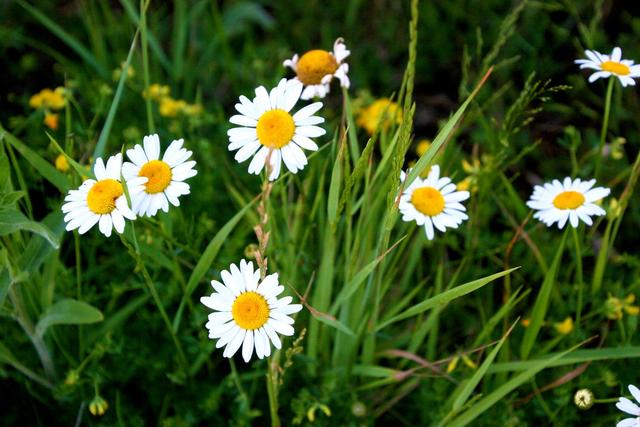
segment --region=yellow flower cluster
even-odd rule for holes
[[[45,115],[43,122],[46,126],[53,130],[58,129],[59,116],[58,114],[51,112],[63,109],[66,105],[65,88],[61,87],[58,87],[53,90],[46,88],[30,97],[29,103],[30,107],[37,109],[41,109],[44,111]]]
[[[387,130],[393,123],[398,124],[402,123],[402,109],[398,104],[386,98],[382,98],[377,100],[367,107],[361,109],[357,118],[356,123],[367,131],[368,135],[372,135],[378,127],[379,125],[382,130]]]
[[[164,117],[176,117],[179,115],[183,115],[193,117],[200,115],[203,111],[203,108],[201,104],[190,104],[183,100],[173,98],[169,95],[170,91],[169,86],[157,84],[151,84],[148,89],[143,92],[143,96],[159,104],[159,113]]]
[[[640,307],[633,304],[636,298],[634,294],[630,294],[623,300],[617,297],[609,296],[605,304],[605,311],[608,318],[612,320],[618,320],[622,319],[624,312],[632,316],[638,316],[640,313]]]

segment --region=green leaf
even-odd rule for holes
[[[103,320],[103,314],[96,308],[86,303],[72,299],[63,299],[49,307],[41,316],[36,326],[36,334],[42,338],[49,327],[54,325],[69,324],[73,325],[78,324],[89,324],[99,322]]]
[[[552,289],[555,283],[557,274],[560,264],[569,227],[568,226],[557,249],[552,263],[544,279],[532,311],[530,326],[526,330],[521,345],[520,351],[522,359],[527,359],[534,345],[546,315],[548,308]]]
[[[56,169],[52,164],[43,158],[13,135],[8,132],[0,124],[0,140],[5,140],[10,144],[30,163],[33,168],[37,170],[39,174],[52,184],[57,187],[61,193],[66,193],[70,187],[67,177]]]
[[[504,276],[519,268],[515,267],[471,282],[466,283],[444,292],[415,305],[411,307],[401,314],[393,317],[382,322],[376,327],[376,331],[380,330],[385,327],[400,320],[405,319],[426,311],[436,306],[446,304],[451,301],[474,291],[486,285],[494,280]]]
[[[181,316],[187,301],[203,277],[210,267],[214,259],[217,255],[220,249],[238,223],[244,216],[258,199],[254,198],[251,202],[248,203],[227,222],[210,241],[192,272],[190,276],[182,299],[178,310],[174,319],[173,326],[174,331],[178,331],[181,320]]]
[[[15,209],[4,209],[0,208],[0,236],[4,236],[17,231],[24,230],[33,232],[45,238],[56,250],[59,246],[59,242],[57,236],[47,227],[44,224],[32,221],[19,211]]]
[[[356,337],[355,333],[348,327],[336,319],[331,316],[324,313],[320,313],[311,311],[312,316],[317,320],[342,332],[354,338]]]

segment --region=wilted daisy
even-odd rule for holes
[[[241,163],[253,156],[248,168],[249,173],[258,175],[265,166],[268,156],[270,160],[270,181],[279,177],[282,160],[292,173],[302,170],[307,163],[307,158],[301,148],[314,151],[318,150],[318,146],[309,138],[323,136],[327,132],[316,124],[324,123],[324,118],[312,115],[322,107],[322,102],[316,102],[304,107],[293,115],[289,113],[300,97],[302,85],[299,81],[282,79],[269,93],[262,85],[255,90],[256,97],[252,101],[241,95],[235,109],[242,114],[231,116],[230,122],[240,126],[227,131],[230,143],[227,148],[231,151],[238,150],[234,158]]]
[[[629,399],[624,397],[620,397],[618,402],[616,403],[616,407],[620,410],[626,413],[635,416],[632,418],[627,418],[617,423],[616,427],[640,427],[640,407]],[[632,395],[636,401],[640,403],[640,391],[637,387],[633,385],[628,386],[629,391]]]
[[[468,199],[470,195],[468,191],[456,191],[456,185],[447,177],[440,178],[440,170],[438,165],[433,165],[426,179],[416,178],[403,192],[400,199],[399,208],[404,222],[414,221],[420,226],[424,226],[427,238],[431,241],[434,237],[434,227],[444,233],[447,228],[455,228],[469,217],[465,213],[465,208],[460,202]],[[405,180],[406,176],[403,171],[401,175],[401,181]]]
[[[557,179],[543,185],[536,185],[527,206],[538,211],[533,216],[551,227],[556,222],[558,222],[558,228],[562,229],[568,220],[573,228],[577,228],[580,220],[590,226],[593,222],[590,216],[601,216],[606,214],[605,210],[593,203],[609,195],[610,189],[603,187],[592,188],[597,180],[582,181],[578,178],[574,180],[567,176],[562,183]]]
[[[79,234],[84,234],[98,222],[100,232],[109,238],[113,227],[119,233],[123,233],[125,226],[125,218],[132,220],[136,218],[134,212],[129,208],[121,180],[122,155],[118,153],[108,159],[106,166],[101,158],[96,159],[94,170],[95,179],[86,179],[77,190],[71,190],[65,198],[65,203],[62,207],[62,212],[66,214],[64,220],[68,231],[78,229]],[[135,177],[126,181],[128,192],[132,198],[143,190],[147,177]]]
[[[143,137],[143,145],[138,144],[126,151],[127,155],[132,162],[124,162],[122,169],[122,174],[127,180],[137,177],[144,177],[148,179],[144,185],[143,191],[131,196],[133,210],[137,215],[155,216],[159,208],[168,213],[169,203],[175,206],[180,206],[179,197],[190,193],[190,186],[183,181],[196,175],[197,171],[192,168],[196,165],[196,161],[187,161],[193,153],[182,147],[184,139],[175,140],[171,143],[160,161],[160,142],[158,134]]]
[[[252,262],[246,262],[243,258],[239,269],[235,264],[231,264],[229,271],[223,270],[221,274],[223,283],[214,280],[210,281],[215,291],[209,296],[201,297],[201,303],[215,311],[209,315],[206,325],[210,339],[217,339],[216,348],[226,347],[222,355],[230,359],[242,345],[242,358],[248,363],[255,349],[256,356],[261,359],[271,354],[270,342],[278,349],[282,348],[278,333],[289,337],[295,333],[291,325],[295,322],[289,315],[298,312],[303,308],[300,304],[291,304],[292,298],[288,296],[278,299],[277,297],[285,288],[278,283],[278,273],[268,275],[260,283],[260,269],[254,270]]]
[[[339,79],[342,87],[349,88],[350,81],[347,75],[349,68],[348,64],[343,62],[350,54],[342,38],[338,38],[334,43],[333,52],[318,49],[309,51],[305,53],[299,58],[297,53],[290,59],[285,60],[282,64],[286,67],[290,67],[296,74],[295,80],[301,82],[305,87],[301,97],[304,101],[316,97],[323,98],[330,90],[330,82],[334,77]]]
[[[581,69],[587,68],[597,71],[588,78],[589,83],[601,78],[607,78],[612,76],[616,76],[624,88],[628,85],[635,86],[634,78],[640,77],[640,64],[635,66],[633,60],[623,60],[620,47],[615,47],[610,55],[605,55],[593,50],[585,50],[585,55],[590,59],[581,59],[575,60],[575,64],[580,64]]]

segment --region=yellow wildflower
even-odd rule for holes
[[[59,115],[54,113],[45,113],[45,116],[43,122],[47,127],[53,130],[58,130]]]
[[[367,131],[369,135],[373,134],[379,125],[380,125],[383,131],[387,129],[394,123],[399,125],[402,121],[402,111],[400,107],[397,103],[393,102],[387,98],[382,98],[374,102],[366,108],[361,109],[356,122]]]
[[[62,154],[61,154],[56,157],[55,161],[55,165],[56,169],[64,173],[68,172],[69,170],[69,164],[66,157]]]
[[[168,86],[155,83],[150,85],[148,89],[143,92],[143,97],[148,98],[154,101],[160,101],[164,98],[169,96],[170,90],[169,86]]]
[[[640,307],[633,305],[636,298],[634,294],[629,294],[623,301],[619,298],[611,296],[610,295],[605,304],[605,311],[608,318],[612,320],[620,320],[623,316],[623,312],[625,312],[629,315],[634,316],[638,316],[640,313]]]
[[[570,334],[573,331],[574,327],[574,323],[572,318],[571,317],[567,317],[563,322],[556,323],[555,322],[554,327],[559,334],[566,335]]]
[[[456,184],[456,187],[457,191],[470,191],[470,189],[475,182],[475,178],[471,176],[467,176],[467,177],[463,179],[463,180]]]
[[[522,319],[521,322],[520,322],[523,327],[527,328],[529,327],[531,322],[530,319],[526,318],[524,319]]]
[[[419,141],[418,142],[415,150],[417,155],[420,157],[428,150],[431,145],[431,141],[427,139],[423,139]]]
[[[186,102],[182,100],[176,100],[170,97],[163,97],[160,102],[159,111],[162,116],[169,117],[176,117],[179,113],[183,112],[186,106]]]
[[[54,90],[52,90],[47,88],[42,90],[38,93],[33,95],[30,99],[29,103],[31,107],[35,109],[42,108],[48,110],[58,110],[63,109],[66,103],[65,96],[65,89],[62,87],[58,87]]]

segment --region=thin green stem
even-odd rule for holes
[[[580,328],[581,316],[582,312],[583,300],[583,268],[581,254],[581,249],[580,240],[578,235],[577,228],[571,227],[573,236],[575,253],[576,271],[576,279],[578,286],[578,299],[576,313],[576,321],[575,323],[577,328]]]
[[[280,427],[281,423],[278,414],[278,364],[280,352],[276,351],[273,356],[268,358],[268,371],[266,379],[271,422],[271,427]]]
[[[171,323],[163,305],[156,287],[142,259],[133,224],[130,224],[132,232],[134,247],[133,247],[121,236],[121,240],[126,247],[128,248],[129,252],[134,259],[143,276],[145,284],[150,292],[167,328],[173,342],[176,347],[178,354],[178,358],[181,365],[185,370],[185,373],[188,365],[186,357],[179,340],[171,325]]]
[[[82,301],[82,277],[81,260],[80,241],[78,233],[73,233],[74,237],[75,254],[76,272],[76,297],[78,301]],[[79,359],[83,359],[84,349],[83,340],[82,325],[78,325],[78,343]]]
[[[142,0],[140,2],[140,25],[141,37],[142,53],[143,67],[144,89],[147,94],[146,99],[146,108],[148,127],[149,133],[155,133],[155,128],[152,111],[152,106],[151,99],[149,95],[149,88],[150,84],[149,71],[148,45],[147,36],[147,29],[146,10],[149,2]]]
[[[609,78],[609,81],[605,101],[605,107],[603,120],[598,151],[596,156],[595,171],[595,176],[597,180],[599,177],[601,165],[601,160],[604,154],[604,148],[608,127],[611,103],[612,94],[615,78]]]

